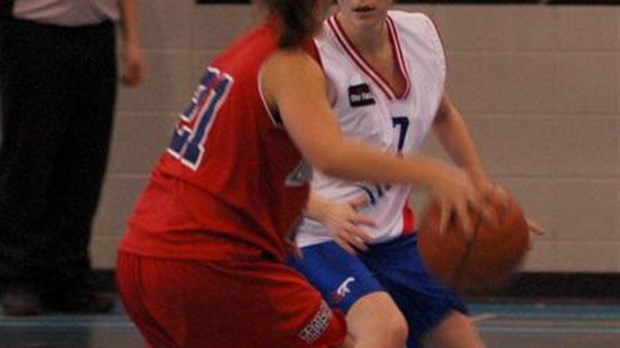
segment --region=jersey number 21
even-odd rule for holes
[[[218,69],[209,67],[200,84],[196,89],[189,105],[183,112],[174,132],[169,146],[167,152],[179,160],[188,167],[195,170],[199,167],[205,151],[204,144],[210,129],[215,120],[219,108],[223,103],[233,82],[232,77],[226,74],[221,73]]]

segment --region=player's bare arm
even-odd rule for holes
[[[430,188],[443,207],[445,225],[454,212],[467,231],[470,228],[468,208],[480,209],[480,197],[469,181],[457,170],[430,157],[420,156],[403,158],[387,154],[371,145],[363,144],[343,137],[326,95],[325,79],[317,63],[302,51],[288,50],[277,53],[265,65],[261,81],[263,94],[268,104],[281,115],[289,134],[306,159],[316,168],[329,175],[351,180],[363,180],[388,183],[411,183]]]
[[[443,94],[433,126],[433,129],[439,141],[455,163],[467,171],[476,185],[479,183],[485,183],[489,180],[479,157],[470,133],[465,123],[461,114],[455,106],[447,94]]]
[[[492,182],[485,171],[479,156],[472,137],[464,120],[463,117],[448,95],[444,92],[433,126],[434,131],[439,141],[455,163],[465,169],[471,178],[474,184],[483,196],[489,196],[501,201],[507,202],[509,198],[508,193],[501,187]],[[538,223],[527,217],[528,225],[531,231],[536,234],[544,234],[544,228]],[[494,218],[490,212],[483,209],[484,215],[489,222],[494,223]]]

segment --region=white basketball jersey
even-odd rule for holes
[[[334,16],[325,21],[322,34],[315,39],[320,61],[327,79],[329,95],[345,136],[375,144],[394,154],[401,152],[405,155],[415,154],[432,124],[444,91],[445,61],[443,47],[433,22],[425,14],[389,11],[386,21],[397,65],[407,84],[404,92],[399,95],[390,86],[357,52]],[[320,195],[340,201],[349,201],[358,197],[366,197],[371,204],[359,211],[377,223],[377,228],[366,228],[366,232],[374,238],[374,242],[384,242],[402,234],[404,228],[411,229],[412,217],[407,204],[411,185],[352,182],[328,176],[315,169],[311,186]],[[317,222],[306,218],[300,225],[296,240],[301,247],[323,242],[331,239],[326,229]]]

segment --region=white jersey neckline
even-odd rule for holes
[[[400,99],[406,99],[411,88],[411,82],[409,76],[409,69],[401,47],[400,40],[394,22],[390,16],[386,16],[386,22],[388,29],[389,38],[399,67],[399,73],[405,79],[406,85],[402,93],[398,94],[386,80],[370,65],[353,44],[345,32],[337,18],[336,13],[327,20],[327,25],[333,33],[339,44],[356,65],[370,78],[376,83],[389,100]]]

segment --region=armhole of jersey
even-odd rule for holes
[[[434,33],[433,37],[437,47],[436,48],[441,59],[442,59],[444,72],[443,81],[443,87],[445,92],[445,88],[447,77],[447,59],[445,51],[441,34],[437,25],[435,21],[430,17],[426,16],[429,22]],[[433,120],[438,112],[441,104],[441,101],[443,97],[443,92],[440,98],[435,111],[435,116],[433,116]]]
[[[445,74],[444,75],[447,75],[447,60],[445,50],[441,33],[435,21],[435,20],[430,17],[426,16],[430,22],[435,34],[434,36],[436,39],[436,44],[438,51],[438,52],[441,56],[443,62]],[[444,77],[444,85],[445,83],[445,76]]]
[[[417,226],[416,217],[414,212],[408,204],[406,204],[403,208],[402,214],[403,218],[403,234],[405,235],[415,233]]]
[[[257,77],[257,86],[260,97],[264,108],[266,112],[269,116],[274,126],[279,127],[283,127],[283,123],[281,117],[277,114],[272,113],[267,102],[263,93],[262,84],[262,76],[264,71],[264,67],[266,63],[272,58],[273,54],[264,60],[258,72]]]
[[[329,83],[329,77],[327,74],[320,52],[318,48],[318,42],[317,38],[314,38],[304,45],[304,49],[309,56],[316,61],[324,75],[326,81],[329,101],[331,106],[333,107],[335,106],[337,97],[328,92],[332,88]],[[320,35],[325,35],[324,33]]]

